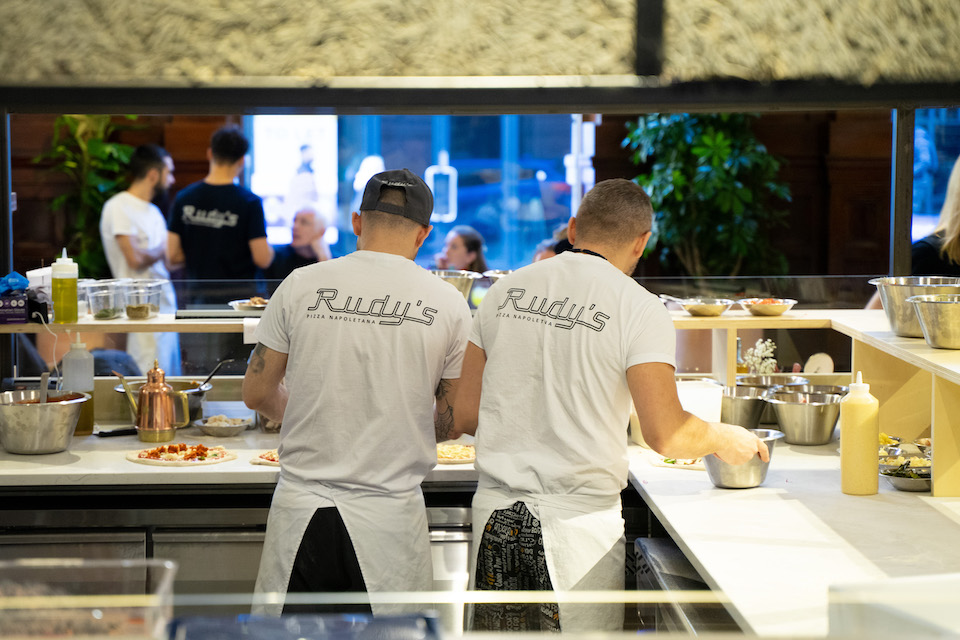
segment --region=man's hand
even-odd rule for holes
[[[759,454],[762,462],[769,462],[769,451],[767,445],[755,435],[743,427],[721,423],[713,423],[712,426],[722,431],[723,445],[715,451],[716,456],[725,462],[734,465],[745,464]]]

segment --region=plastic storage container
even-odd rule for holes
[[[71,346],[71,350],[65,354],[62,361],[63,373],[63,392],[80,392],[90,394],[90,399],[83,403],[74,435],[83,436],[92,434],[94,423],[94,402],[93,398],[94,384],[94,356],[88,351],[84,343],[74,342]]]
[[[114,280],[99,281],[86,287],[89,310],[95,320],[108,320],[118,318],[124,313],[122,281]]]
[[[0,562],[0,611],[0,637],[32,638],[67,637],[103,638],[108,637],[135,638],[165,638],[167,625],[172,616],[172,596],[176,563],[165,560],[91,560],[50,558]],[[27,603],[22,596],[38,596]]]
[[[154,280],[134,280],[124,284],[124,294],[125,300],[124,308],[127,317],[132,320],[141,320],[154,317],[158,314],[161,296],[162,281]]]

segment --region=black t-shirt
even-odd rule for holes
[[[201,181],[193,184],[180,191],[174,201],[169,220],[169,230],[179,235],[185,258],[186,277],[190,279],[255,279],[256,266],[249,248],[249,241],[266,235],[264,212],[261,199],[249,190],[235,185],[211,185]]]
[[[301,267],[317,262],[317,260],[312,258],[306,258],[298,254],[291,245],[284,245],[275,248],[275,256],[270,266],[262,271],[264,279],[273,280],[282,280],[295,269]]]
[[[947,257],[941,257],[940,250],[944,241],[942,236],[932,234],[912,244],[911,251],[911,273],[916,276],[937,276],[960,277],[960,265],[949,261]]]

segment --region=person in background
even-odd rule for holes
[[[421,179],[407,169],[379,173],[370,179],[352,223],[359,250],[347,256],[296,269],[281,283],[268,304],[254,335],[257,341],[243,381],[242,394],[245,405],[282,424],[279,449],[280,477],[271,505],[256,589],[257,593],[357,591],[420,591],[432,588],[432,562],[421,481],[437,462],[436,443],[446,439],[452,427],[452,405],[472,316],[461,293],[413,262],[429,231],[434,197]],[[303,609],[281,604],[256,605],[254,613],[281,614]],[[373,614],[398,612],[393,606],[372,604]]]
[[[915,275],[960,276],[960,157],[955,162],[950,174],[946,190],[944,202],[941,208],[938,223],[933,233],[913,243],[911,251],[911,273]]]
[[[221,128],[213,134],[207,153],[209,168],[207,176],[201,181],[188,186],[177,194],[170,214],[168,240],[168,258],[171,265],[183,265],[186,277],[191,280],[255,279],[257,268],[266,269],[273,260],[274,251],[267,241],[264,215],[261,198],[235,183],[242,171],[249,144],[239,128],[231,125]]]
[[[281,246],[275,249],[275,256],[270,266],[262,271],[264,278],[270,280],[281,280],[291,273],[294,269],[310,264],[327,260],[331,258],[330,250],[324,239],[326,228],[323,218],[313,206],[305,206],[300,208],[294,216],[292,228],[292,240],[290,244]]]
[[[567,236],[567,225],[563,225],[555,230],[553,237],[547,239],[538,244],[535,250],[534,255],[533,262],[537,262],[541,260],[555,256],[572,248]]]
[[[911,247],[911,276],[937,276],[960,277],[960,157],[957,158],[951,171],[937,225],[931,234],[913,243]],[[867,309],[882,309],[881,298],[877,290],[866,305]]]
[[[628,180],[616,179],[599,182],[584,198],[568,229],[573,248],[555,257],[522,268],[498,280],[487,293],[476,314],[454,406],[455,432],[476,435],[478,486],[473,502],[474,544],[471,565],[476,590],[623,590],[625,546],[620,494],[628,482],[627,428],[633,399],[646,442],[659,453],[673,458],[696,458],[711,453],[735,465],[757,456],[769,460],[766,444],[740,426],[705,422],[681,408],[675,380],[675,331],[670,316],[659,299],[629,277],[651,236],[652,205],[640,186]],[[622,631],[623,604],[543,604],[474,605],[473,630]]]
[[[483,273],[488,270],[483,250],[483,237],[472,227],[465,225],[457,225],[447,234],[443,251],[435,256],[436,265],[437,269],[448,269],[473,271],[479,273]]]
[[[104,252],[114,278],[161,279],[166,282],[161,288],[160,313],[172,313],[176,312],[176,299],[165,262],[167,243],[166,221],[162,213],[151,201],[166,192],[174,182],[174,163],[169,154],[160,145],[148,144],[137,147],[132,154],[128,170],[130,183],[127,189],[113,196],[105,203],[101,214],[100,231]],[[126,350],[143,373],[151,369],[155,358],[168,375],[178,375],[182,372],[178,333],[128,333]]]

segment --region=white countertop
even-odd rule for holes
[[[708,585],[730,598],[728,609],[745,631],[763,636],[822,636],[828,633],[828,586],[833,584],[876,581],[884,578],[960,572],[960,498],[931,498],[929,493],[898,492],[881,478],[877,496],[847,496],[840,491],[838,441],[829,444],[815,447],[777,443],[764,485],[755,489],[729,490],[714,488],[705,471],[652,466],[648,457],[656,454],[634,445],[630,449],[630,480]]]
[[[74,486],[133,485],[258,484],[276,484],[280,468],[253,464],[249,461],[264,451],[276,448],[279,444],[279,435],[264,433],[258,430],[248,430],[236,437],[218,438],[206,436],[196,426],[179,430],[173,442],[202,443],[208,446],[221,445],[238,455],[237,459],[215,464],[195,467],[161,467],[126,461],[126,453],[160,445],[142,442],[134,435],[107,437],[92,436],[75,437],[67,451],[42,455],[15,455],[0,449],[0,487],[54,486],[67,484]],[[460,465],[439,465],[427,475],[425,482],[476,482],[477,476],[473,463]]]

